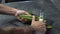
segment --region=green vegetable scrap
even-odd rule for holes
[[[47,28],[53,28],[53,26],[49,25],[48,24]]]

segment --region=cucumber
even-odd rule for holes
[[[27,19],[29,21],[30,20],[31,21],[32,20],[32,16],[24,15],[20,15],[19,18]],[[38,21],[40,19],[39,16],[35,16],[35,20]],[[45,27],[49,29],[53,28],[53,26],[49,25]],[[46,20],[45,19],[45,21],[46,21]]]
[[[32,20],[32,16],[24,15],[20,15],[19,18],[27,19],[28,20]],[[38,21],[39,20],[39,16],[35,16],[35,20]]]

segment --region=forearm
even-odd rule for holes
[[[27,26],[28,27],[7,27],[1,28],[0,32],[1,32],[6,31],[4,32],[8,34],[9,33],[14,34],[18,33],[23,34],[33,34],[33,29],[31,27]],[[0,34],[1,34],[2,33],[0,33]]]
[[[0,14],[7,14],[14,15],[15,14],[17,9],[11,7],[5,6],[2,4],[0,4]]]
[[[11,33],[15,34],[17,33],[24,34],[44,34],[46,33],[39,31],[41,30],[34,30],[36,29],[29,26],[25,27],[5,27],[0,29],[0,32],[4,33],[2,32],[5,31],[3,32],[8,34],[9,33],[13,34]],[[0,33],[0,34],[1,34],[2,33]]]

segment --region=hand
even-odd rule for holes
[[[19,15],[23,14],[30,15],[29,13],[23,10],[15,10],[17,11],[15,15],[17,18],[18,19],[21,21],[25,20],[24,19],[20,19],[19,16]]]
[[[16,10],[16,12],[15,16],[17,16],[21,14],[24,14],[29,15],[29,13],[23,10]]]
[[[45,32],[46,31],[46,27],[44,22],[42,21],[35,21],[35,16],[33,16],[31,26],[36,30],[42,31]]]

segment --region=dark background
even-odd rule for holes
[[[24,1],[28,1],[26,0],[6,0],[6,2],[15,2]]]
[[[26,0],[6,0],[6,2],[13,2],[24,1],[28,1]]]
[[[27,1],[27,0],[5,0],[6,3],[8,3],[8,2],[19,2],[19,1]],[[0,0],[0,4],[2,0]],[[3,0],[4,1],[4,0]]]

